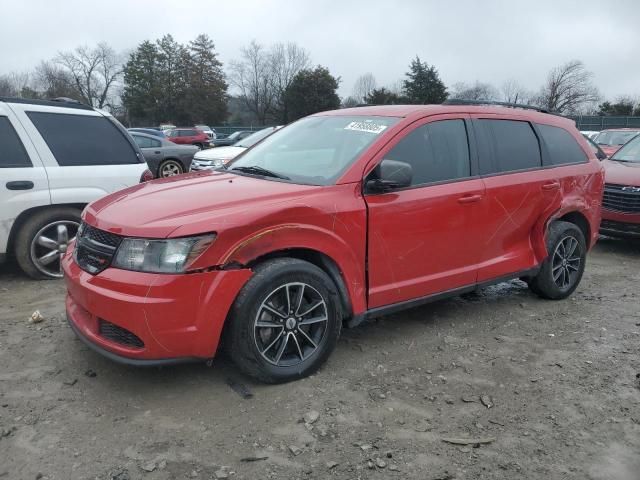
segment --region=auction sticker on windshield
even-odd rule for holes
[[[377,124],[372,121],[368,120],[366,121],[354,121],[348,124],[344,129],[349,130],[359,131],[368,133],[379,134],[387,128],[387,125]]]

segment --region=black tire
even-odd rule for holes
[[[14,246],[14,253],[17,261],[22,270],[29,276],[34,279],[53,279],[58,277],[44,273],[37,265],[32,253],[32,244],[34,243],[36,234],[43,228],[55,222],[74,222],[79,225],[81,221],[81,210],[70,207],[53,207],[37,212],[32,215],[20,226],[15,238]],[[71,233],[75,237],[75,231]]]
[[[246,374],[265,383],[279,383],[300,379],[313,373],[325,362],[337,344],[342,325],[340,302],[335,285],[326,273],[311,263],[297,259],[279,258],[262,263],[254,268],[254,274],[242,289],[235,301],[230,314],[228,327],[225,333],[225,347],[234,363]],[[320,296],[323,302],[314,313],[319,319],[323,316],[319,309],[326,312],[326,326],[319,322],[309,325],[297,324],[293,330],[288,331],[290,319],[296,322],[297,314],[304,303],[305,310],[315,301],[319,302]],[[302,298],[297,305],[295,314],[284,312],[287,319],[271,314],[265,309],[270,306],[282,313],[281,309],[287,305],[266,302],[280,294],[284,288],[287,299],[290,294],[296,297],[289,305]],[[257,326],[258,319],[264,319],[265,312],[271,319],[260,321],[281,322],[282,326],[261,328]],[[303,293],[298,296],[299,290],[290,292],[288,285],[303,285]],[[316,335],[311,342],[304,339],[300,330],[305,330],[306,339]],[[265,346],[272,343],[274,347],[263,355]],[[279,358],[266,359],[277,356],[282,347],[283,352]],[[289,357],[297,364],[287,364]],[[319,328],[324,328],[320,337]],[[308,301],[313,295],[316,300]],[[296,359],[295,352],[300,353]]]
[[[585,237],[581,229],[571,222],[557,221],[551,224],[547,237],[547,248],[548,256],[543,263],[538,274],[530,279],[528,283],[530,289],[539,296],[546,299],[558,300],[566,298],[572,294],[580,283],[585,268],[587,250]],[[572,248],[576,249],[571,252]]]
[[[178,161],[173,159],[169,159],[164,161],[159,165],[158,170],[158,178],[167,178],[174,175],[182,174],[185,170],[183,165]],[[175,173],[168,173],[169,170],[173,171]]]

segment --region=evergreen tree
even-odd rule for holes
[[[365,98],[366,103],[372,105],[391,105],[398,104],[402,103],[402,99],[397,94],[392,92],[384,87],[377,89],[373,89]]]
[[[189,44],[190,59],[189,64],[189,88],[186,99],[189,111],[195,123],[215,124],[224,121],[227,115],[227,90],[228,86],[225,80],[221,62],[217,58],[213,41],[206,35],[202,34]]]
[[[124,67],[124,90],[122,96],[122,102],[128,113],[129,121],[136,125],[158,125],[161,120],[160,105],[162,93],[161,84],[158,83],[157,73],[158,67],[158,57],[159,53],[156,44],[144,40],[130,56]]]
[[[294,78],[286,92],[288,108],[289,118],[293,120],[315,113],[322,111],[336,109],[340,107],[340,99],[336,92],[339,84],[339,79],[333,77],[327,68],[319,66],[312,70],[306,69],[299,72]]]
[[[439,104],[445,101],[448,95],[447,90],[438,73],[434,66],[430,66],[425,62],[421,62],[418,56],[410,63],[410,71],[406,73],[407,79],[403,81],[404,92],[408,102],[412,104]]]

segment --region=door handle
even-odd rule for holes
[[[458,203],[465,204],[472,203],[480,201],[482,199],[482,195],[477,194],[475,195],[471,195],[462,197],[458,199]]]
[[[560,182],[556,182],[558,181],[550,183],[544,184],[543,184],[541,188],[546,191],[559,189],[560,187]]]
[[[31,181],[11,181],[6,183],[6,188],[9,190],[29,190],[34,188],[34,183]]]
[[[155,151],[154,154],[161,154],[161,151]]]

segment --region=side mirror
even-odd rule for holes
[[[412,184],[412,168],[410,164],[398,161],[384,159],[376,168],[373,173],[374,178],[369,179],[366,183],[366,191],[372,193],[382,193],[396,189],[408,187]]]

